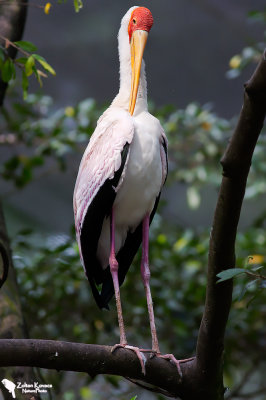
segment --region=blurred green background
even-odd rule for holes
[[[80,263],[73,227],[72,193],[80,159],[98,118],[118,91],[119,80],[116,38],[121,18],[130,6],[135,5],[130,1],[84,1],[84,8],[77,15],[70,0],[64,4],[54,3],[49,15],[30,6],[24,38],[38,46],[38,52],[56,69],[57,75],[45,81],[42,92],[32,78],[27,99],[23,103],[19,79],[11,83],[4,110],[0,116],[1,194],[4,205],[25,316],[31,337],[85,342],[111,345],[118,342],[119,334],[114,299],[109,312],[97,310]],[[265,44],[265,1],[247,1],[166,1],[150,0],[144,5],[150,8],[155,20],[144,55],[146,66],[151,112],[159,118],[169,139],[169,177],[158,212],[152,225],[150,255],[152,276],[151,282],[159,340],[162,352],[171,352],[181,358],[193,355],[204,304],[209,235],[221,173],[219,162],[234,127],[242,102],[243,83],[249,78]],[[241,276],[235,278],[234,299],[226,335],[225,368],[225,385],[229,388],[226,394],[227,399],[266,399],[264,372],[266,367],[265,280]],[[236,244],[237,266],[262,273],[265,266],[265,197],[266,187],[265,134],[264,130],[255,152]],[[118,377],[99,377],[92,380],[84,374],[42,371],[45,380],[53,385],[52,399],[75,400],[130,399],[136,395],[143,400],[161,397],[143,391]],[[121,291],[129,343],[149,348],[151,342],[145,297],[139,269],[141,259],[137,256]]]

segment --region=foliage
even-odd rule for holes
[[[82,101],[76,108],[68,107],[65,109],[60,109],[55,112],[51,112],[52,104],[52,99],[46,96],[30,95],[24,103],[13,101],[11,110],[0,116],[0,126],[3,132],[8,132],[8,135],[3,134],[0,136],[2,144],[11,145],[17,148],[11,157],[5,160],[0,168],[0,173],[3,178],[7,180],[12,180],[17,187],[22,187],[30,181],[34,175],[33,171],[43,165],[49,156],[53,158],[61,169],[65,169],[65,157],[72,151],[76,151],[79,143],[87,141],[89,136],[93,131],[101,111],[92,99]]]
[[[26,319],[31,329],[31,336],[70,340],[103,344],[114,344],[118,339],[118,329],[116,323],[115,301],[111,305],[111,312],[100,312],[96,307],[80,264],[76,242],[72,235],[58,235],[45,238],[31,234],[29,231],[23,231],[14,239],[15,259]],[[193,353],[204,301],[208,242],[208,234],[203,232],[196,234],[190,230],[168,228],[167,234],[162,234],[162,218],[157,216],[152,230],[151,241],[151,260],[152,278],[151,282],[154,299],[159,337],[162,351],[170,351],[182,357]],[[244,281],[236,281],[234,292],[234,301],[227,333],[227,346],[225,367],[227,382],[230,386],[236,370],[241,367],[246,354],[246,348],[249,347],[249,360],[244,367],[248,367],[258,356],[258,349],[262,356],[257,362],[263,361],[263,356],[265,327],[263,322],[265,317],[265,291],[250,304],[257,289],[253,286],[246,287],[246,297],[242,297]],[[150,337],[144,293],[140,278],[139,265],[139,256],[130,270],[128,278],[122,288],[122,298],[129,341],[140,346],[150,347]],[[238,266],[245,262],[249,249],[255,250],[259,253],[265,251],[266,235],[261,229],[254,229],[249,235],[241,234],[238,239]],[[178,274],[176,270],[177,264],[179,268]],[[49,379],[55,378],[53,373]],[[31,323],[34,314],[34,324]]]
[[[85,99],[74,107],[70,106],[53,111],[53,100],[49,96],[30,95],[23,104],[14,99],[11,109],[0,115],[0,131],[9,133],[0,135],[0,143],[17,147],[12,156],[4,161],[0,169],[1,176],[5,179],[13,181],[16,186],[22,187],[34,178],[34,171],[44,164],[47,157],[52,157],[58,164],[60,168],[64,169],[66,165],[65,161],[68,154],[77,151],[80,146],[86,144],[96,125],[98,119],[105,107],[96,103],[93,99]],[[176,110],[171,105],[156,109],[152,103],[150,106],[151,112],[159,118],[168,136],[170,153],[168,183],[179,181],[187,184],[187,197],[189,206],[196,209],[199,205],[201,198],[200,190],[208,184],[218,188],[220,181],[220,171],[217,167],[233,128],[235,121],[228,121],[217,116],[211,110],[209,105],[200,106],[196,103],[191,103],[183,110]],[[253,198],[258,195],[266,192],[266,185],[264,177],[266,169],[266,161],[264,155],[266,136],[264,131],[257,145],[246,192],[246,198]]]
[[[37,48],[31,41],[16,41],[14,42],[5,37],[0,34],[0,69],[2,82],[9,83],[16,79],[17,73],[17,69],[21,70],[21,81],[20,85],[22,89],[24,101],[27,98],[29,85],[29,77],[34,75],[41,88],[43,85],[42,78],[48,78],[47,74],[56,75],[56,73],[52,66],[47,62],[43,56],[36,54]],[[77,13],[83,8],[83,0],[73,0],[74,9]],[[52,5],[49,1],[44,6],[36,4],[36,7],[42,8],[47,15],[49,14]],[[8,50],[10,46],[18,50],[19,57],[13,59],[10,55]],[[59,0],[59,4],[63,2],[63,0]],[[26,2],[23,6],[27,6]]]
[[[31,330],[31,336],[37,338],[60,339],[112,345],[117,342],[119,336],[115,306],[115,301],[111,302],[111,312],[100,311],[96,307],[80,264],[77,246],[73,233],[69,235],[37,236],[25,230],[14,238],[13,245],[25,316]],[[162,352],[170,351],[182,358],[193,353],[204,302],[208,245],[208,232],[195,232],[170,226],[166,227],[161,217],[157,214],[152,228],[150,251],[152,276],[151,283],[154,300],[156,319]],[[260,292],[260,297],[250,302],[256,293],[255,285],[247,286],[244,278],[235,282],[233,306],[227,332],[227,344],[225,370],[227,383],[231,385],[237,370],[243,367],[242,363],[246,356],[246,348],[249,347],[249,361],[244,365],[248,368],[261,352],[258,362],[263,361],[265,326],[263,322],[266,316],[263,305],[266,300],[265,290]],[[122,299],[129,342],[149,348],[150,344],[150,335],[146,307],[146,302],[139,271],[140,255],[138,255],[122,288]],[[252,250],[263,254],[266,242],[266,234],[260,229],[256,228],[245,234],[240,234],[237,243],[238,265],[242,265]],[[34,324],[30,323],[34,314]],[[54,379],[53,373],[48,379]],[[243,298],[243,287],[246,292]]]
[[[54,70],[48,62],[41,56],[35,53],[37,51],[37,47],[32,43],[28,41],[22,41],[12,42],[8,39],[4,37],[0,36],[0,38],[4,41],[4,45],[0,45],[0,64],[1,78],[4,82],[8,83],[16,78],[16,67],[22,70],[22,75],[21,84],[23,92],[23,98],[26,99],[28,94],[29,80],[28,78],[32,75],[34,75],[42,88],[42,79],[43,77],[47,78],[47,73],[54,75],[56,74]],[[13,59],[9,54],[8,49],[10,46],[15,48],[24,56]],[[44,69],[40,70],[40,66]]]
[[[79,12],[82,7],[83,7],[83,3],[82,0],[73,0],[74,2],[74,7],[76,12]]]
[[[83,0],[73,0],[73,4],[74,6],[75,12],[79,12],[83,7]],[[58,3],[62,3],[67,1],[66,0],[58,0]]]
[[[245,68],[251,63],[258,63],[264,50],[266,46],[266,28],[264,32],[264,37],[262,41],[257,43],[257,41],[249,46],[243,48],[241,53],[233,56],[230,60],[229,63],[230,70],[227,73],[227,77],[230,79],[238,77]],[[266,11],[258,11],[254,10],[249,12],[249,18],[251,22],[257,22],[259,21],[265,24],[266,22]]]
[[[259,295],[266,287],[266,276],[262,274],[265,269],[265,257],[260,254],[256,254],[247,258],[244,263],[244,268],[231,268],[221,272],[216,276],[220,279],[216,283],[220,283],[233,278],[241,275],[245,275],[245,279],[242,279],[238,282],[241,289],[239,293],[238,301],[242,300],[244,296],[249,290],[251,288],[254,293],[254,297],[252,297],[249,303]]]

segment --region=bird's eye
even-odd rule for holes
[[[137,22],[135,18],[133,18],[133,24],[137,24],[135,23]]]

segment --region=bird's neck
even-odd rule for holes
[[[120,87],[119,92],[113,101],[111,106],[119,107],[128,110],[129,106],[130,95],[131,87],[131,64],[130,45],[128,40],[128,36],[127,32],[121,32],[122,26],[118,36],[118,40],[119,44],[118,47],[119,51],[120,67]],[[147,86],[145,72],[145,65],[144,60],[142,62],[140,78],[138,91],[136,103],[134,112],[133,116],[137,114],[148,109],[147,100]]]

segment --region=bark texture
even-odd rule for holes
[[[223,270],[235,267],[235,242],[238,224],[248,175],[255,146],[263,126],[266,112],[266,50],[251,79],[245,84],[244,97],[244,102],[236,128],[221,161],[223,169],[223,176],[213,221],[210,239],[208,267],[208,279],[205,308],[200,328],[197,345],[197,375],[201,377],[204,390],[211,395],[212,385],[214,392],[218,386],[221,394],[214,399],[223,399],[222,366],[222,358],[224,347],[224,333],[231,305],[232,289],[232,280],[216,285],[217,274]]]

